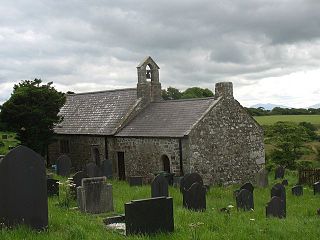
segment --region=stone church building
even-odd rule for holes
[[[215,84],[215,97],[209,98],[178,100],[162,100],[158,66],[151,57],[147,57],[142,63],[137,66],[138,80],[136,88],[92,92],[67,95],[67,100],[60,113],[64,118],[63,122],[55,127],[56,141],[48,147],[48,161],[53,164],[61,154],[66,154],[71,158],[73,165],[76,170],[82,169],[87,162],[94,162],[98,165],[105,159],[111,160],[113,168],[113,176],[123,180],[130,176],[143,176],[146,182],[150,181],[156,172],[166,171],[179,176],[192,172],[196,172],[203,176],[205,184],[228,184],[242,182],[253,179],[255,174],[265,162],[263,135],[263,130],[259,125],[233,97],[233,86],[231,82],[222,82]]]

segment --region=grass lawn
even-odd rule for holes
[[[285,121],[298,122],[296,123],[303,122],[309,122],[315,125],[319,128],[320,128],[320,115],[273,115],[269,116],[256,116],[254,117],[257,122],[262,125],[271,125],[279,121]]]
[[[9,150],[8,151],[9,146],[17,146],[19,143],[19,141],[15,139],[15,133],[9,132],[1,132],[0,130],[0,155],[5,155]],[[6,135],[7,137],[7,139],[3,139],[3,135]],[[1,141],[4,145],[4,146],[1,145]]]
[[[316,216],[316,209],[320,208],[320,195],[314,196],[311,188],[305,187],[303,197],[295,197],[291,195],[291,188],[297,180],[296,174],[292,172],[288,175],[289,185],[287,188],[287,219],[265,218],[265,205],[270,199],[270,188],[262,189],[257,188],[254,192],[255,210],[248,212],[238,211],[233,207],[229,215],[218,210],[231,204],[235,206],[235,201],[233,198],[233,191],[239,186],[221,187],[212,187],[207,195],[207,210],[204,212],[195,212],[187,210],[182,207],[182,196],[178,189],[170,188],[170,195],[174,200],[174,214],[175,230],[173,234],[159,234],[151,237],[145,236],[133,236],[125,237],[113,231],[106,229],[102,221],[107,216],[124,212],[124,203],[134,199],[148,198],[150,195],[150,186],[146,185],[142,187],[129,187],[127,183],[116,181],[111,181],[113,185],[114,203],[115,209],[114,213],[95,215],[85,214],[73,209],[67,209],[57,206],[58,197],[49,198],[49,228],[47,231],[38,233],[25,227],[20,227],[14,230],[0,230],[0,239],[11,240],[19,240],[23,239],[30,240],[48,239],[53,240],[61,239],[65,240],[128,239],[206,239],[310,239],[319,239],[320,231],[320,216]],[[199,223],[204,223],[195,229],[189,226],[192,223]],[[275,183],[272,173],[269,177],[270,181],[270,186]]]

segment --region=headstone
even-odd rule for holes
[[[180,191],[183,193],[184,190],[188,190],[191,186],[192,184],[197,182],[201,185],[203,185],[203,181],[201,176],[197,173],[188,173],[190,174],[185,174],[183,178],[181,179],[180,184]]]
[[[174,176],[173,179],[173,186],[176,187],[180,187],[180,183],[183,177],[181,176]]]
[[[284,215],[285,217],[286,215],[286,190],[284,186],[282,184],[278,183],[274,185],[271,190],[271,198],[275,196],[280,198],[283,203]]]
[[[106,177],[96,177],[94,178],[86,178],[82,179],[82,186],[77,188],[77,201],[79,209],[83,212],[91,213],[95,214],[108,212],[113,211],[113,207],[112,184],[106,184]]]
[[[252,193],[253,195],[254,187],[250,182],[248,182],[246,183],[240,187],[240,190],[245,189]]]
[[[192,184],[192,185],[188,190],[184,190],[183,193],[183,206],[189,209],[196,211],[204,211],[206,208],[206,189],[204,186],[197,182],[196,182]]]
[[[170,197],[160,197],[158,198],[154,198],[138,200],[135,200],[125,204],[125,213],[126,233],[127,235],[136,234],[154,234],[159,232],[163,233],[170,232],[174,232],[173,203],[173,199]]]
[[[241,190],[237,189],[233,191],[233,196],[236,200],[236,198],[240,191]]]
[[[2,137],[3,140],[8,139],[8,136],[5,134],[3,134]]]
[[[47,188],[46,179],[45,160],[38,154],[32,150],[24,146],[19,146],[8,153],[0,163],[0,223],[6,226],[11,227],[21,224],[25,224],[34,229],[42,230],[48,227],[48,211]]]
[[[142,186],[143,181],[143,177],[141,176],[129,176],[128,179],[129,185],[132,186]]]
[[[109,179],[112,179],[113,175],[113,172],[112,161],[108,160],[103,160],[101,164],[101,174],[102,176],[106,176],[108,180]]]
[[[278,197],[274,196],[268,204],[267,202],[266,211],[266,216],[269,217],[271,216],[281,218],[285,218],[286,216],[284,205],[283,201]]]
[[[57,160],[56,164],[57,166],[57,173],[58,175],[68,177],[70,175],[72,163],[71,164],[71,159],[66,155],[61,155]]]
[[[48,178],[47,181],[47,195],[50,196],[55,196],[53,195],[59,196],[59,180],[54,179],[50,178]]]
[[[264,188],[268,186],[268,172],[265,168],[261,168],[263,169],[260,169],[256,175],[256,183],[258,187],[260,187]]]
[[[285,168],[281,166],[278,166],[275,171],[275,179],[281,178],[280,179],[284,178],[285,170]]]
[[[161,196],[168,197],[168,182],[166,178],[162,175],[157,175],[153,181],[152,180],[151,187],[151,196],[152,198],[159,197],[163,197]]]
[[[288,186],[288,180],[286,179],[284,179],[281,184],[284,186]]]
[[[317,182],[313,184],[314,194],[314,195],[319,194],[320,194],[320,182]]]
[[[317,215],[320,216],[320,208],[318,209],[317,210]]]
[[[86,163],[85,171],[89,178],[100,177],[101,175],[101,171],[100,169],[95,163],[91,162],[87,164]]]
[[[297,185],[293,187],[292,188],[292,195],[297,196],[302,196],[303,194],[303,186],[301,185]]]
[[[245,189],[241,189],[239,193],[237,194],[236,198],[237,208],[240,209],[247,211],[254,209],[254,202],[253,195],[249,190]]]
[[[82,182],[82,179],[85,178],[89,178],[89,176],[83,171],[79,171],[75,173],[72,178],[72,181],[76,188],[80,186],[81,186]]]

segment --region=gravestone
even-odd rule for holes
[[[268,217],[273,216],[271,217],[285,218],[286,216],[284,205],[282,200],[278,197],[274,196],[268,204],[267,202],[266,211],[266,217]]]
[[[56,164],[57,168],[57,173],[58,175],[68,177],[70,175],[72,163],[71,164],[71,159],[66,155],[61,155],[57,160]]]
[[[320,194],[320,182],[317,182],[313,184],[314,194],[314,195],[319,194]]]
[[[132,186],[142,186],[143,181],[143,177],[141,176],[129,176],[128,179],[129,185]]]
[[[85,171],[89,178],[100,177],[101,175],[101,171],[100,169],[95,163],[91,162],[87,164],[86,163]]]
[[[280,179],[284,178],[285,170],[285,168],[281,166],[278,166],[275,171],[275,179],[281,178]]]
[[[260,187],[264,188],[268,186],[268,172],[265,168],[261,168],[263,169],[260,169],[256,175],[256,183],[258,187]]]
[[[233,196],[236,200],[236,198],[240,191],[241,190],[237,189],[233,191]]]
[[[284,216],[286,216],[286,190],[284,186],[282,184],[278,183],[274,185],[271,190],[271,198],[275,196],[280,198],[282,201],[283,202]]]
[[[248,182],[246,183],[240,187],[240,190],[245,189],[252,193],[253,195],[254,187],[250,182]]]
[[[166,178],[162,175],[157,175],[153,181],[152,180],[151,187],[151,196],[152,198],[159,197],[163,197],[161,196],[168,197],[168,182]]]
[[[196,211],[204,211],[206,208],[206,189],[204,186],[197,182],[196,182],[192,184],[192,185],[188,190],[184,190],[183,193],[183,206],[186,208]]]
[[[288,186],[288,180],[286,179],[284,179],[281,184],[284,186]]]
[[[317,215],[320,216],[320,208],[318,209],[317,210]]]
[[[183,177],[181,176],[174,176],[173,179],[173,186],[177,188],[178,187],[180,187],[180,183]]]
[[[48,227],[48,209],[47,190],[46,177],[45,160],[38,154],[32,150],[24,146],[19,146],[8,153],[0,163],[0,224],[10,227],[22,224],[25,224],[34,229],[42,230]]]
[[[8,139],[8,137],[5,133],[4,135],[3,133],[2,138],[4,140]]]
[[[301,185],[297,185],[293,187],[292,188],[292,195],[297,196],[302,196],[303,194],[303,186]]]
[[[79,209],[83,212],[96,214],[108,212],[113,211],[113,207],[112,184],[106,184],[106,177],[97,177],[93,178],[86,178],[82,179],[82,186],[77,188],[77,201]]]
[[[72,177],[72,181],[76,188],[80,186],[81,186],[82,182],[82,179],[85,178],[89,178],[89,176],[83,171],[79,171],[75,173]]]
[[[246,189],[241,189],[239,193],[237,194],[236,198],[237,208],[240,209],[247,211],[254,209],[254,201],[252,192]]]
[[[113,176],[112,163],[110,160],[103,160],[101,164],[101,174],[102,176],[106,176],[107,178],[108,179],[112,179]]]
[[[50,196],[55,196],[53,195],[59,196],[59,180],[53,179],[51,178],[47,178],[47,195]]]
[[[170,232],[174,232],[173,203],[173,199],[170,197],[160,197],[158,198],[154,198],[138,200],[135,200],[125,204],[125,213],[126,233],[127,235],[136,234],[154,234],[159,232],[163,233]]]
[[[192,185],[192,184],[197,182],[201,185],[203,185],[203,180],[201,176],[197,173],[188,173],[190,174],[185,174],[183,178],[181,179],[180,184],[180,192],[184,193],[183,192],[184,190],[188,190]]]

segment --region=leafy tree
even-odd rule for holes
[[[177,89],[172,87],[168,87],[167,90],[162,90],[162,96],[164,100],[171,100],[180,99],[182,95],[182,94],[179,89]]]
[[[54,124],[58,123],[62,121],[62,117],[57,114],[66,101],[64,93],[58,91],[52,86],[52,82],[43,85],[41,79],[36,79],[32,81],[28,80],[24,80],[14,86],[10,99],[1,106],[0,121],[4,123],[8,129],[17,133],[17,139],[20,140],[21,144],[26,145],[42,155],[46,154],[47,145],[51,142],[54,132],[53,130]]]
[[[185,99],[194,98],[198,98],[213,97],[214,95],[212,91],[207,88],[205,89],[197,87],[193,87],[185,90],[182,94],[182,98]]]
[[[316,134],[317,129],[314,125],[309,122],[301,122],[300,121],[299,126],[303,126],[306,130],[306,132],[309,136],[311,140],[316,140],[318,138],[317,133]]]

